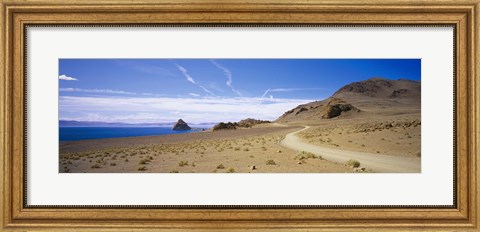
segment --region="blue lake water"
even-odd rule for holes
[[[172,127],[106,127],[59,127],[59,137],[60,141],[67,141],[84,140],[93,139],[114,138],[144,136],[162,135],[169,134],[175,134],[190,133],[195,130],[183,131],[175,131],[170,128]]]

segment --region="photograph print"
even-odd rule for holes
[[[59,59],[59,173],[359,173],[421,173],[421,59]]]

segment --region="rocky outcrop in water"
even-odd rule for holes
[[[192,128],[188,126],[188,124],[186,122],[181,119],[179,119],[175,124],[172,129],[173,130],[180,131],[191,130]]]

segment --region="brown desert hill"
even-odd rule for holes
[[[316,120],[320,119],[347,118],[362,116],[367,116],[372,114],[383,114],[418,113],[420,110],[421,86],[421,82],[404,79],[393,80],[382,78],[372,78],[364,81],[350,83],[342,87],[330,97],[321,101],[316,101],[300,105],[286,112],[275,121],[278,122],[292,122]]]
[[[346,100],[348,99],[367,98],[388,98],[392,99],[419,98],[421,94],[421,86],[420,82],[406,79],[392,80],[387,79],[383,78],[372,78],[367,80],[358,82],[354,82],[350,84],[344,86],[332,95],[332,97],[339,98]]]

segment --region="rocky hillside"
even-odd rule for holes
[[[247,118],[247,119],[242,120],[238,122],[238,126],[247,128],[252,127],[258,124],[270,123],[270,121],[264,120],[259,120],[251,118]]]
[[[341,117],[350,117],[364,113],[401,112],[420,111],[421,86],[420,82],[403,79],[396,80],[392,80],[381,78],[372,78],[367,80],[353,83],[344,86],[337,91],[330,97],[322,101],[318,101],[312,102],[298,106],[286,112],[275,121],[278,122],[289,122],[309,120],[329,119]]]
[[[217,124],[213,127],[213,131],[228,129],[246,128],[250,128],[254,126],[259,124],[270,123],[270,121],[253,119],[252,118],[248,118],[237,122],[229,122],[227,123],[221,122]]]
[[[421,94],[421,85],[419,81],[405,80],[407,79],[392,80],[381,78],[372,78],[367,80],[359,82],[355,82],[344,86],[334,93],[331,97],[345,99],[343,100],[362,98],[382,98],[386,99],[399,98],[419,98]]]

